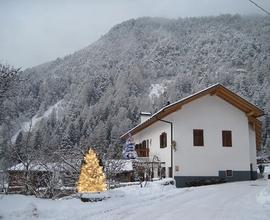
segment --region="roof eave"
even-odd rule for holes
[[[221,84],[218,83],[211,86],[205,89],[193,94],[164,107],[154,114],[147,120],[131,129],[120,137],[121,139],[125,138],[129,134],[133,135],[146,128],[157,121],[165,117],[169,114],[175,112],[173,111],[169,113],[165,111],[176,106],[175,109],[179,110],[182,106],[183,105],[193,100],[208,94],[215,95],[217,95],[219,91],[222,91],[229,94],[236,99],[238,99],[242,102],[243,108],[245,107],[251,110],[248,112],[252,112],[252,116],[256,118],[264,115],[264,111],[259,108],[248,101],[242,97],[238,95]]]

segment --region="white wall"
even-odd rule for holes
[[[175,165],[179,165],[180,169],[179,172],[175,172],[175,175],[184,176],[217,176],[219,170],[228,170],[228,169],[241,171],[248,170],[250,166],[248,121],[245,113],[218,97],[207,95],[188,104],[183,106],[181,110],[170,115],[170,118],[175,121],[175,139],[177,143],[177,150],[175,153]],[[204,147],[199,147],[193,146],[193,129],[204,129]],[[222,130],[232,130],[232,147],[222,147]]]
[[[140,118],[140,123],[142,123],[149,119],[151,116],[152,115],[141,115]]]
[[[140,143],[144,140],[150,139],[148,140],[150,141],[149,146],[150,150],[149,155],[149,161],[152,161],[154,155],[159,156],[157,157],[161,160],[159,161],[165,162],[166,172],[166,176],[168,176],[168,169],[171,165],[171,153],[170,142],[171,138],[170,129],[170,125],[159,121],[140,132],[134,135],[133,137],[136,144]],[[160,146],[159,137],[162,132],[166,132],[167,134],[167,147],[165,148],[160,148]]]
[[[250,163],[252,163],[253,169],[253,171],[256,171],[257,169],[256,151],[256,134],[254,129],[252,125],[250,123],[249,125],[249,147],[250,159]]]
[[[216,96],[207,95],[185,105],[179,110],[164,118],[164,120],[172,121],[174,125],[174,139],[177,145],[174,154],[174,168],[179,165],[179,171],[174,171],[174,176],[217,176],[219,170],[226,170],[249,171],[250,167],[250,163],[253,163],[256,171],[256,159],[255,134],[250,127],[245,113],[241,111],[227,102]],[[162,161],[166,162],[166,167],[170,167],[171,154],[170,147],[170,125],[162,122],[157,122],[133,136],[136,143],[139,143],[144,140],[151,139],[150,152],[150,160],[155,153]],[[193,146],[193,129],[204,129],[204,147],[199,147]],[[232,130],[232,147],[222,147],[222,130]],[[167,148],[160,150],[159,143],[159,136],[163,131],[167,132],[168,138]]]

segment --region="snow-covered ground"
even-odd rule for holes
[[[233,219],[246,219],[244,220],[255,219],[261,220],[270,219],[270,187],[265,180],[258,180],[256,181],[238,182],[207,186],[177,189],[172,186],[164,186],[157,182],[148,184],[144,189],[139,186],[132,186],[116,189],[109,192],[111,198],[100,202],[84,203],[75,198],[71,199],[59,200],[38,199],[31,196],[15,195],[2,195],[0,201],[0,219],[12,220],[15,219],[56,219],[54,220],[67,219],[107,219],[138,219],[142,220],[147,219],[201,219],[224,219],[228,220]]]
[[[264,164],[265,168],[264,166],[264,173],[269,174],[270,174],[270,163]]]

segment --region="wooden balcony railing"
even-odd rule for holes
[[[136,149],[136,150],[138,157],[149,157],[149,148],[144,148],[146,149]]]

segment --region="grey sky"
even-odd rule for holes
[[[87,46],[104,34],[114,25],[128,19],[144,16],[153,16],[173,18],[181,17],[198,16],[216,15],[228,13],[235,14],[265,14],[247,0],[72,0],[0,0],[0,62],[8,63],[17,67],[27,68],[51,60],[67,55]],[[263,5],[266,9],[270,10],[270,0],[254,0],[259,4]]]

